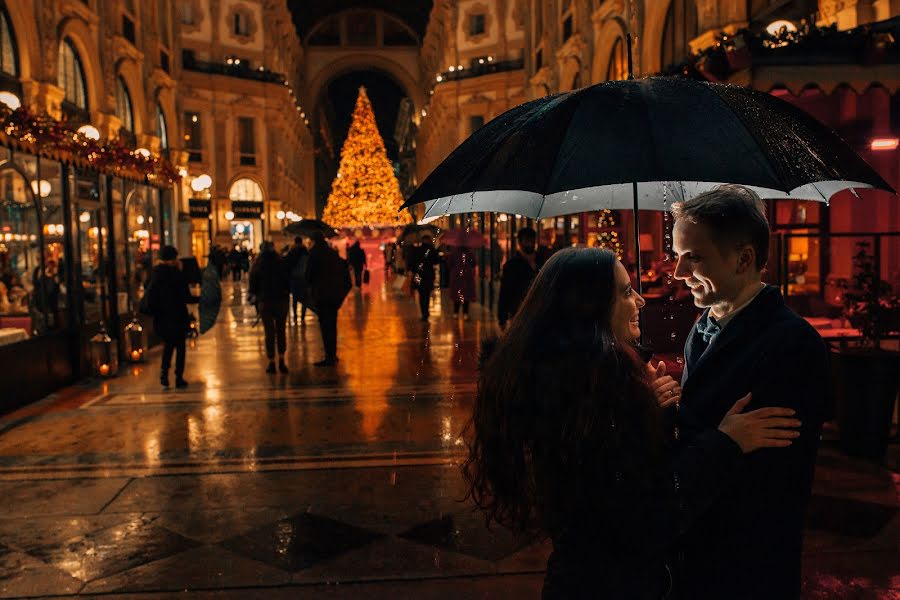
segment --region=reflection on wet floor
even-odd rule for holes
[[[547,541],[519,538],[495,527],[489,531],[467,502],[457,463],[465,449],[461,434],[474,398],[474,372],[480,340],[495,331],[490,316],[474,305],[470,322],[439,314],[441,299],[436,296],[430,323],[419,323],[415,301],[374,278],[371,287],[350,294],[339,316],[339,365],[321,370],[311,365],[322,356],[315,315],[289,328],[288,375],[266,375],[262,333],[241,284],[226,284],[227,304],[216,327],[189,349],[186,390],[163,390],[158,383],[158,350],[144,363],[107,382],[84,383],[0,421],[0,493],[7,500],[0,521],[0,597],[77,596],[213,598],[538,598],[548,547]],[[828,447],[822,451],[806,537],[805,598],[900,598],[897,447],[890,452],[894,471],[847,459]]]

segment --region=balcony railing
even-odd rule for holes
[[[448,71],[441,73],[442,81],[456,81],[495,73],[519,70],[524,68],[524,59],[520,58],[511,60],[486,62],[483,64],[477,64],[465,69],[452,71]]]
[[[198,60],[185,53],[183,60],[183,69],[200,73],[220,75],[270,83],[284,84],[285,80],[285,75],[265,69],[254,69],[247,66],[245,62],[236,65]]]

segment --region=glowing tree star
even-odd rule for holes
[[[407,213],[400,214],[398,210],[403,201],[399,186],[391,164],[387,157],[383,140],[378,130],[371,104],[364,87],[360,87],[347,138],[342,148],[339,169],[324,209],[323,220],[334,227],[341,228],[392,226],[410,221]]]

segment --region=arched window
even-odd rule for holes
[[[116,84],[116,116],[122,121],[122,127],[131,132],[134,132],[134,122],[131,98],[124,80],[118,76]]]
[[[82,64],[77,52],[68,38],[60,44],[58,60],[58,74],[57,85],[64,90],[65,100],[81,110],[88,110],[88,102]]]
[[[164,114],[160,106],[157,102],[156,107],[156,114],[157,132],[160,139],[160,149],[165,150],[169,149],[167,126]]]
[[[0,7],[0,73],[14,77],[18,77],[18,66],[16,48],[7,13]]]
[[[611,81],[627,79],[628,74],[627,67],[627,56],[625,42],[620,36],[615,42],[610,57],[606,74],[606,80]]]
[[[233,183],[229,192],[229,199],[233,201],[263,201],[263,196],[261,188],[255,181],[245,178],[237,180]]]
[[[698,20],[696,0],[671,0],[666,17],[661,50],[661,67],[665,67],[682,62],[690,53],[690,47],[689,42],[698,35]]]

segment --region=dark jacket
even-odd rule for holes
[[[498,322],[502,326],[516,313],[539,269],[542,263],[536,258],[535,269],[533,269],[526,259],[517,251],[503,266],[497,308]]]
[[[167,343],[176,344],[185,340],[190,324],[190,316],[186,305],[198,303],[199,298],[191,295],[186,277],[176,265],[162,263],[153,268],[151,282],[147,291],[148,296],[146,305],[153,318],[153,325],[155,333]]]
[[[411,248],[409,266],[413,274],[413,288],[428,291],[433,289],[435,285],[435,273],[434,266],[441,262],[441,258],[437,249],[432,244],[416,246]]]
[[[725,483],[723,493],[708,512],[699,519],[679,543],[681,596],[692,599],[773,600],[799,598],[802,538],[805,512],[810,493],[829,379],[828,351],[817,331],[785,305],[779,289],[768,286],[706,346],[695,325],[687,340],[681,407],[675,418],[680,439],[687,444],[697,439],[698,432],[717,425],[735,401],[752,391],[753,398],[746,412],[766,406],[792,407],[803,424],[800,437],[788,448],[766,449],[744,455]]]
[[[286,263],[274,250],[269,250],[260,254],[250,271],[248,292],[257,298],[260,314],[264,313],[276,316],[286,316],[289,304],[290,282],[289,274]]]
[[[304,245],[298,245],[291,248],[285,258],[286,268],[289,274],[290,286],[290,293],[294,296],[294,300],[305,304],[307,301],[307,295],[306,270],[308,262],[309,252]]]
[[[347,253],[347,260],[350,265],[356,269],[360,269],[367,264],[367,260],[365,252],[363,251],[359,242],[358,241],[348,248]]]
[[[314,310],[318,307],[323,309],[328,308],[339,308],[352,285],[350,278],[347,262],[340,257],[338,253],[323,241],[314,245],[309,254],[306,271],[306,281],[308,288],[308,295]]]

